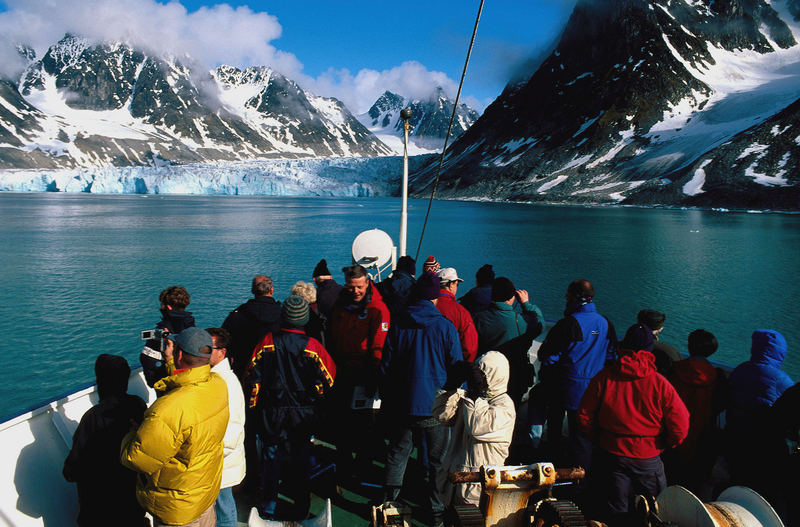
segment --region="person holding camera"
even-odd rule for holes
[[[149,387],[153,388],[155,383],[167,375],[166,362],[164,355],[166,336],[170,334],[177,334],[187,328],[196,326],[192,313],[185,310],[190,302],[190,295],[183,286],[171,286],[161,291],[159,296],[162,318],[156,325],[156,329],[153,333],[154,338],[147,340],[140,356],[140,360],[145,378]]]
[[[139,473],[136,494],[139,504],[154,517],[154,527],[188,525],[203,527],[212,527],[217,523],[214,506],[220,491],[223,469],[223,440],[229,420],[228,390],[225,380],[209,369],[214,345],[210,334],[201,328],[191,327],[168,337],[174,346],[174,373],[157,381],[154,389],[162,394],[145,412],[143,422],[123,438],[120,453],[121,464]]]
[[[481,483],[452,484],[447,477],[451,472],[476,471],[483,465],[503,465],[508,456],[516,417],[514,403],[506,393],[509,376],[509,362],[500,352],[491,351],[484,354],[473,363],[465,361],[457,363],[449,370],[446,383],[436,394],[433,405],[433,416],[445,425],[451,427],[451,440],[444,463],[444,468],[437,476],[437,487],[446,506],[469,504],[479,505],[481,493]],[[465,381],[468,390],[460,389]]]
[[[500,351],[510,363],[510,376],[508,384],[508,394],[518,407],[523,396],[533,383],[535,372],[528,353],[534,339],[542,332],[544,318],[540,309],[529,301],[529,293],[524,290],[517,290],[511,280],[505,277],[499,277],[494,280],[492,287],[492,302],[488,309],[474,314],[475,325],[478,335],[478,357],[490,350]],[[519,310],[514,307],[518,301]]]

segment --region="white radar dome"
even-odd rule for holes
[[[393,242],[390,236],[384,231],[377,229],[370,230],[361,232],[355,239],[352,245],[352,256],[355,263],[368,268],[381,268],[392,260],[393,248]]]

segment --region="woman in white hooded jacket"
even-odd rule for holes
[[[478,505],[481,493],[481,483],[451,484],[448,478],[450,472],[476,471],[484,464],[502,465],[507,457],[513,433],[516,415],[513,401],[506,393],[509,376],[509,364],[504,355],[496,351],[489,351],[478,358],[475,363],[486,378],[488,389],[480,394],[468,379],[468,391],[459,388],[438,390],[433,405],[433,415],[442,423],[452,427],[451,441],[443,463],[443,469],[437,476],[437,488],[446,506],[472,503]]]

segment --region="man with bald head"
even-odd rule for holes
[[[546,393],[548,410],[548,438],[554,446],[560,443],[564,412],[566,411],[569,425],[569,444],[570,462],[588,469],[591,461],[591,443],[580,435],[577,420],[577,408],[590,381],[604,366],[606,362],[615,358],[617,339],[613,324],[604,316],[598,313],[594,301],[595,291],[589,280],[579,279],[570,283],[565,296],[566,302],[564,317],[553,326],[539,350],[538,357],[542,364],[540,375]]]
[[[229,352],[233,370],[240,377],[249,363],[256,345],[266,334],[280,329],[280,322],[281,304],[273,298],[273,283],[271,277],[264,275],[257,275],[252,279],[251,290],[254,297],[231,312],[222,324],[222,328],[228,331],[231,337]]]

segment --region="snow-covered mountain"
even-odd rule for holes
[[[409,151],[411,155],[441,151],[453,109],[453,101],[449,99],[442,88],[436,87],[430,97],[422,99],[408,99],[387,90],[381,95],[366,113],[358,115],[358,120],[380,139],[397,153],[403,153],[403,122],[400,116],[400,111],[408,107],[412,112],[409,122],[411,126],[409,141]],[[478,118],[479,114],[467,105],[462,103],[458,107],[451,134],[450,143],[465,132]]]
[[[800,209],[800,2],[795,0],[579,0],[556,48],[527,81],[507,86],[503,94],[487,108],[479,120],[449,149],[438,193],[443,196],[566,202],[611,202],[745,208]],[[420,194],[428,191],[435,165],[418,172],[412,183]]]
[[[31,50],[20,48],[31,62],[19,79],[0,79],[0,167],[34,167],[43,168],[144,165],[269,158],[388,155],[392,151],[359,123],[339,101],[308,94],[289,79],[265,67],[242,70],[224,65],[209,73],[188,57],[151,56],[120,43],[100,44],[68,35],[36,61]]]

